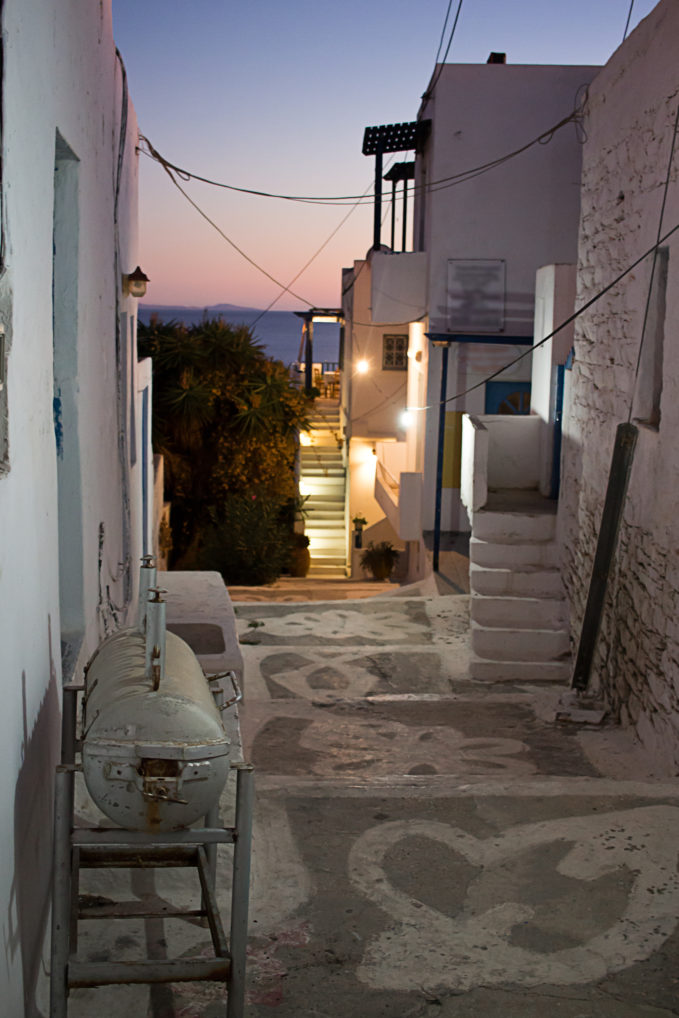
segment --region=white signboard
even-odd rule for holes
[[[467,260],[449,259],[448,264],[447,297],[448,319],[447,327],[449,332],[466,333],[497,333],[503,331],[505,312],[505,261],[472,259]]]

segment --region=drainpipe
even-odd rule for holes
[[[439,572],[439,566],[441,523],[442,482],[445,436],[445,413],[446,403],[449,341],[434,341],[433,345],[441,347],[442,351],[441,380],[439,409],[436,481],[435,516],[434,529],[433,566],[434,572]]]

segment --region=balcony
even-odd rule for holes
[[[372,251],[370,256],[371,274],[371,297],[372,319],[373,323],[394,323],[411,322],[423,317],[426,312],[426,252],[410,252]]]
[[[402,469],[407,465],[407,448],[404,442],[380,442],[376,444],[377,462],[375,480],[375,497],[393,528],[401,539],[405,541],[419,540],[422,536],[421,504],[422,500],[422,473]]]

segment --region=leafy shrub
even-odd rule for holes
[[[205,530],[198,558],[198,568],[214,569],[220,572],[227,585],[261,585],[275,581],[287,565],[290,553],[290,533],[284,520],[285,507],[275,500],[254,496],[232,495],[225,498],[220,508],[218,518]]]

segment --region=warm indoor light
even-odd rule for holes
[[[361,358],[356,364],[356,370],[358,374],[364,374],[368,372],[369,368],[369,364],[367,360]]]
[[[140,298],[145,296],[149,279],[139,265],[132,273],[123,275],[123,292],[128,295],[136,298]]]
[[[307,432],[300,432],[299,437],[300,445],[305,446],[309,446],[312,444],[312,440],[311,435]]]

